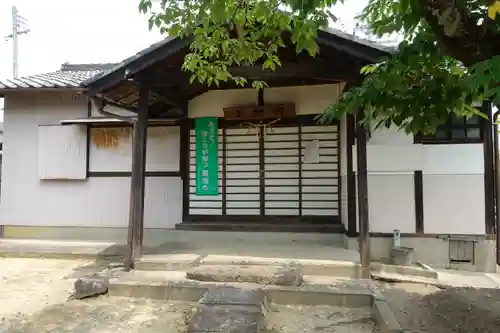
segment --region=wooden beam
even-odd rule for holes
[[[364,277],[367,278],[370,270],[370,250],[369,227],[369,221],[368,190],[367,167],[367,158],[366,137],[367,139],[366,129],[361,125],[357,125],[356,137],[357,137],[356,151],[357,155],[357,179],[358,201],[359,229],[359,248],[361,265]]]
[[[233,75],[241,76],[252,79],[256,79],[269,80],[283,78],[298,78],[319,79],[327,81],[344,81],[346,77],[353,76],[353,73],[359,74],[357,67],[349,68],[337,68],[324,62],[285,62],[280,66],[276,67],[275,71],[262,69],[259,65],[255,66],[242,66],[230,67],[229,70]],[[149,71],[143,75],[155,86],[169,86],[190,85],[191,73],[185,72],[180,70],[160,73],[160,74]],[[192,85],[204,86],[195,80]]]
[[[122,106],[114,102],[104,98],[97,96],[96,96],[89,98],[91,99],[93,104],[97,107],[97,111],[102,114],[106,116],[111,117],[122,120],[127,122],[132,123],[134,122],[136,117],[126,117],[109,112],[103,109],[107,106],[113,106],[119,108],[121,108],[130,112],[134,112],[135,114],[136,110],[135,109],[126,107],[127,106]]]
[[[128,238],[127,242],[128,246],[128,253],[125,262],[125,269],[129,270],[134,268],[134,262],[140,260],[143,236],[144,199],[145,191],[145,173],[146,153],[148,114],[149,92],[149,87],[145,84],[140,84],[140,90],[138,112],[138,118],[133,127],[132,167],[131,178],[131,188],[129,214]]]
[[[343,80],[348,75],[357,69],[348,70],[341,68],[336,68],[324,62],[284,62],[281,66],[277,66],[274,71],[272,70],[263,69],[259,66],[249,66],[231,67],[229,70],[232,75],[258,79],[287,78],[298,78],[296,77],[330,80]]]
[[[165,102],[174,106],[182,110],[187,115],[187,110],[188,98],[181,92],[173,87],[168,88],[163,86],[159,87],[155,86],[151,87],[151,91],[161,98]],[[175,93],[172,89],[176,89]]]

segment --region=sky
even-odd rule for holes
[[[19,36],[18,61],[19,76],[24,76],[55,71],[64,63],[90,63],[119,62],[163,38],[158,31],[148,31],[147,16],[138,13],[138,0],[0,0],[0,79],[12,78],[12,40],[3,37],[12,33],[12,6],[16,5],[19,13],[28,23],[22,27],[31,30],[28,34]],[[352,31],[354,24],[353,17],[363,9],[368,0],[348,0],[346,4],[337,6],[335,13],[342,23],[339,27],[343,26],[347,31]],[[0,122],[4,115],[0,112]],[[0,98],[0,110],[3,103]]]
[[[2,37],[11,34],[11,6],[16,5],[21,16],[28,20],[27,28],[31,30],[30,34],[19,36],[19,75],[23,76],[57,70],[63,62],[79,63],[118,62],[132,55],[162,38],[158,31],[148,31],[147,17],[138,13],[138,0],[0,0],[0,59],[0,79],[12,76],[12,41]],[[340,8],[337,12],[348,27],[354,15],[362,9],[367,0],[348,0],[346,5]]]

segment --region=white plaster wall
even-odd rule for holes
[[[60,120],[87,116],[87,105],[85,100],[68,93],[45,93],[14,93],[7,95],[4,118],[4,155],[2,167],[3,174],[0,207],[0,225],[52,226],[119,227],[125,227],[128,222],[128,211],[130,196],[130,181],[128,177],[106,178],[89,178],[85,180],[65,181],[39,180],[37,168],[37,125],[57,124]],[[181,222],[182,200],[182,182],[180,178],[155,177],[146,179],[145,218],[145,226],[151,228],[173,228],[175,224]]]
[[[369,174],[368,180],[369,214],[370,232],[388,233],[392,233],[394,229],[398,229],[403,233],[415,233],[415,216],[414,193],[414,179],[413,174]]]
[[[368,183],[370,232],[390,233],[396,228],[405,233],[415,233],[414,178],[414,171],[423,170],[424,219],[424,233],[464,234],[485,234],[484,201],[484,168],[482,144],[469,144],[431,145],[413,144],[413,136],[397,130],[398,129],[383,129],[373,131],[367,145]],[[355,148],[354,146],[354,170],[357,166]]]
[[[327,84],[323,85],[270,88],[264,89],[264,103],[278,103],[289,102],[294,103],[297,114],[317,114],[322,112],[330,105],[338,101],[344,85],[342,84]],[[189,118],[208,117],[223,117],[223,108],[241,105],[255,105],[257,102],[257,89],[238,89],[236,90],[213,90],[199,96],[190,101],[189,106]]]
[[[162,126],[160,127],[149,127],[148,130],[146,160],[146,171],[151,172],[160,172],[179,171],[180,149],[180,126]],[[116,128],[111,130],[122,131],[116,146],[112,147],[98,147],[95,142],[95,137],[98,131],[105,134],[107,129],[97,128],[91,128],[91,137],[89,169],[92,172],[131,172],[132,162],[132,128]]]
[[[484,178],[483,174],[454,174],[447,175],[439,174],[427,174],[423,176],[424,200],[424,224],[426,233],[478,234],[485,234],[485,229],[484,184]]]

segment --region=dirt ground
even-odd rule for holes
[[[337,307],[323,306],[293,306],[271,305],[271,311],[267,314],[266,323],[268,333],[300,333],[304,332],[345,333],[370,333],[379,331],[372,319],[372,315],[370,309],[350,309]]]
[[[73,333],[136,333],[158,333],[162,332],[177,333],[182,333],[186,331],[186,318],[195,304],[184,302],[171,302],[141,299],[135,299],[103,296],[98,298],[80,301],[75,300],[50,306],[34,314],[17,316],[9,319],[0,325],[0,331],[7,333],[54,333],[58,332]]]
[[[14,259],[0,258],[0,315],[0,332],[7,333],[122,333],[158,333],[162,332],[183,333],[186,329],[186,320],[197,305],[193,303],[110,297],[105,296],[86,300],[68,300],[73,287],[73,279],[84,274],[101,271],[107,263],[94,263],[90,261],[41,259]],[[278,333],[318,332],[359,333],[373,333],[374,324],[370,317],[370,311],[325,307],[300,307],[274,306],[268,316],[268,326],[271,332]]]
[[[31,314],[41,310],[45,307],[67,301],[74,283],[64,277],[72,274],[81,266],[88,264],[89,262],[77,260],[24,259],[4,258],[0,258],[0,305],[0,320],[4,321],[9,318],[18,316],[22,314]]]
[[[80,301],[74,300],[68,301],[73,287],[73,279],[81,275],[102,270],[107,264],[79,260],[30,259],[0,258],[0,333],[54,333],[58,332],[85,333],[139,332],[154,333],[164,332],[181,333],[185,331],[186,314],[192,312],[195,304],[189,303],[103,297]],[[477,332],[490,333],[499,331],[500,323],[500,289],[451,288],[443,291],[435,287],[412,284],[384,284],[381,288],[397,317],[404,328],[439,333],[472,333]],[[273,333],[322,332],[343,332],[369,333],[377,330],[370,318],[370,313],[357,310],[323,307],[274,306],[268,315],[268,330]]]
[[[76,260],[22,259],[0,258],[0,333],[34,333],[59,332],[84,333],[141,332],[152,333],[167,332],[176,333],[185,331],[185,322],[186,314],[190,312],[194,305],[190,303],[103,297],[79,301],[75,300],[68,301],[73,287],[73,278],[86,273],[100,270],[100,266],[88,261]]]
[[[385,286],[383,291],[399,321],[405,329],[419,330],[423,332],[448,333],[472,333],[477,332],[488,333],[499,332],[500,322],[500,289],[481,288],[477,289],[469,287],[452,288],[441,290],[435,287],[413,284],[395,284]]]

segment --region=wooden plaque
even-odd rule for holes
[[[280,118],[293,117],[296,115],[295,108],[294,104],[290,103],[283,104],[268,104],[261,106],[240,106],[225,108],[223,109],[224,113],[224,118],[228,120],[259,120]]]

